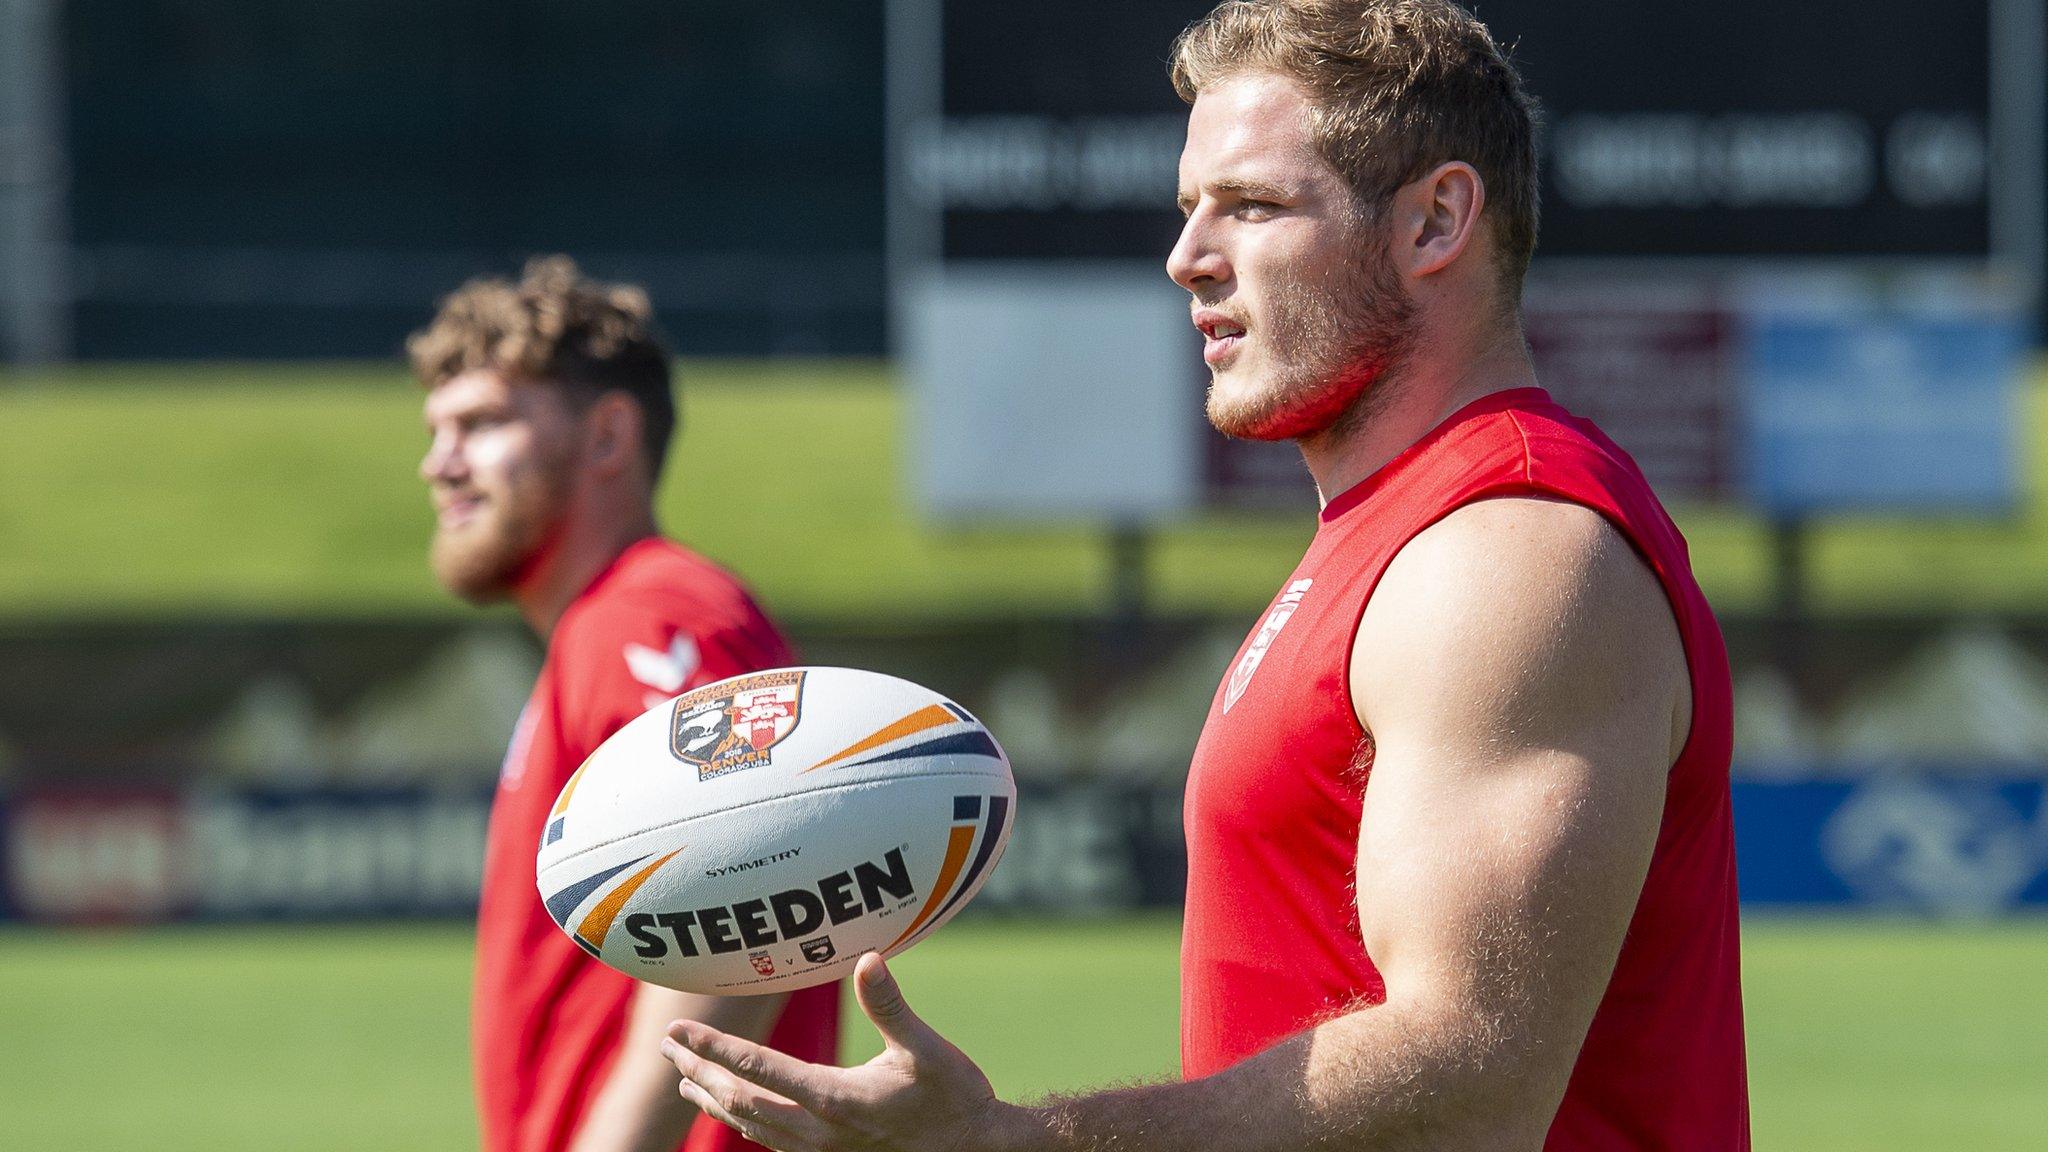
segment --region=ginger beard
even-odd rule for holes
[[[448,590],[473,603],[482,604],[505,600],[546,545],[568,502],[566,476],[541,472],[506,495],[486,496],[477,516],[455,528],[437,526],[430,547],[430,563],[437,578]]]
[[[505,600],[553,540],[568,512],[574,480],[572,439],[568,436],[538,433],[521,444],[505,446],[502,452],[477,454],[463,479],[437,485],[436,497],[470,502],[460,518],[439,517],[430,546],[430,564],[438,581],[447,589],[474,604]]]
[[[1385,399],[1391,373],[1414,344],[1413,306],[1383,249],[1379,230],[1361,221],[1356,226],[1348,255],[1311,280],[1285,272],[1270,281],[1242,324],[1250,341],[1229,361],[1213,368],[1206,406],[1208,419],[1218,431],[1235,438],[1266,441],[1293,440],[1358,426]],[[1232,311],[1232,299],[1197,299],[1198,305]]]

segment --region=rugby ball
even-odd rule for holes
[[[1014,820],[1015,785],[1007,757],[983,725],[958,705],[918,685],[871,671],[799,666],[721,680],[658,705],[616,732],[567,780],[547,818],[537,858],[538,891],[554,923],[590,956],[636,979],[688,992],[729,995],[791,991],[847,976],[862,952],[896,955],[947,922],[978,892],[998,862]]]

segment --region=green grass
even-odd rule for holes
[[[2042,974],[2048,971],[2048,921],[2036,920],[1962,928],[1913,923],[1778,921],[1747,924],[1744,981],[1756,1133],[1760,1149],[2039,1149],[2048,1121],[2048,1001],[2041,993]]]
[[[459,1149],[474,1146],[465,1046],[468,934],[458,927],[180,929],[145,933],[0,931],[0,1145],[24,1148],[149,1147],[167,1152]],[[1866,920],[1757,920],[1746,926],[1745,977],[1756,1145],[1816,1152],[1912,1152],[1941,1147],[1986,1152],[2037,1148],[2048,1116],[2048,1001],[2036,989],[2048,961],[2048,920],[1957,926]],[[1176,1064],[1175,921],[1153,917],[1080,923],[978,919],[952,926],[899,961],[897,971],[918,1011],[982,1062],[1001,1094],[1013,1099],[1118,1080],[1170,1076]],[[871,1029],[854,1021],[845,1047],[854,1060],[879,1050]]]
[[[25,1149],[156,1147],[167,1152],[228,1152],[239,1149],[449,1149],[475,1146],[475,1134],[466,1096],[467,936],[459,931],[309,929],[55,934],[14,931],[0,936],[0,1033],[0,1146]]]
[[[463,611],[431,585],[422,560],[429,519],[414,469],[423,444],[416,391],[394,365],[95,366],[40,376],[0,373],[0,617],[258,613],[343,615]],[[686,426],[661,503],[668,528],[746,575],[779,613],[797,617],[945,618],[1100,609],[1108,599],[1108,572],[1102,532],[1081,524],[1026,530],[941,531],[921,522],[911,501],[900,398],[886,366],[868,362],[767,361],[685,363]],[[2048,602],[2048,412],[2048,376],[2030,390],[2031,457],[2025,510],[2007,521],[1848,520],[1817,527],[1813,539],[1813,600],[1822,611],[2041,609]],[[1161,610],[1248,614],[1267,601],[1313,529],[1310,508],[1293,513],[1201,517],[1158,533],[1150,576]],[[1680,510],[1703,585],[1722,608],[1760,608],[1771,595],[1764,527],[1739,509]]]
[[[465,611],[434,587],[423,565],[430,518],[415,468],[424,445],[417,389],[390,367],[292,365],[80,369],[54,377],[0,377],[0,594],[0,616],[219,613],[361,614]],[[916,517],[903,468],[898,396],[883,367],[870,363],[768,362],[684,365],[685,425],[660,502],[666,528],[741,571],[779,612],[795,616],[957,617],[1002,611],[1083,610],[1107,601],[1108,575],[1102,532],[1087,524],[1009,532],[931,530]],[[1266,522],[1201,523],[1164,540],[1157,570],[1163,608],[1260,605],[1292,564],[1312,527],[1305,515]]]

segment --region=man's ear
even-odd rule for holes
[[[1470,163],[1448,160],[1396,191],[1393,208],[1398,227],[1392,257],[1410,277],[1423,278],[1442,271],[1453,264],[1476,238],[1485,201],[1484,181]]]
[[[605,392],[593,401],[585,417],[585,447],[586,463],[601,475],[618,475],[636,466],[641,448],[643,416],[638,404],[624,392]]]

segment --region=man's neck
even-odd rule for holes
[[[1537,383],[1520,329],[1509,327],[1497,331],[1489,342],[1446,356],[1442,349],[1423,344],[1387,378],[1370,386],[1384,399],[1361,418],[1297,442],[1324,504],[1368,477],[1465,406],[1486,395]]]
[[[559,539],[543,549],[511,595],[523,618],[544,643],[549,639],[562,614],[588,586],[632,544],[659,532],[650,511],[607,521],[570,515]]]

